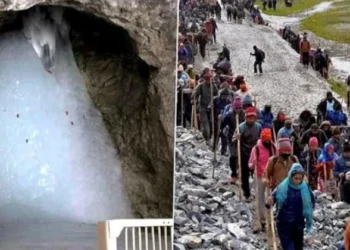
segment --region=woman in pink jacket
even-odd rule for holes
[[[276,147],[272,141],[272,136],[271,129],[267,128],[264,128],[261,133],[260,140],[258,140],[257,145],[252,149],[249,161],[249,168],[255,170],[255,174],[257,174],[258,196],[259,204],[260,222],[263,230],[265,227],[265,186],[262,181],[262,176],[265,169],[267,165],[268,159],[273,156],[276,155],[277,151]]]

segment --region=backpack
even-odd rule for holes
[[[259,52],[261,55],[263,62],[265,59],[265,52],[261,50],[259,50]]]

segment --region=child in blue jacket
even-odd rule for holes
[[[280,184],[276,188],[268,199],[267,202],[267,208],[276,203],[277,207],[277,219],[276,221],[278,233],[280,239],[282,250],[303,250],[304,230],[306,227],[306,232],[310,232],[312,228],[313,212],[315,205],[315,199],[313,193],[304,181],[305,172],[302,166],[298,163],[294,163],[291,168],[286,179]]]

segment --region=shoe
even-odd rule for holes
[[[232,177],[231,176],[230,181],[231,184],[235,184],[237,180],[237,177]]]

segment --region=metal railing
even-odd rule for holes
[[[111,220],[103,222],[99,222],[97,225],[98,250],[173,250],[173,219],[120,219],[118,220]]]

